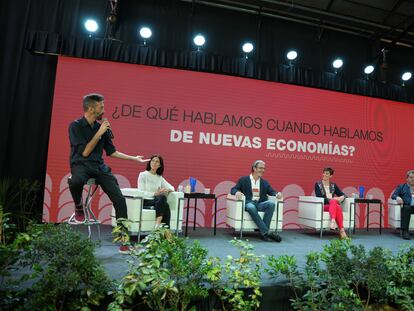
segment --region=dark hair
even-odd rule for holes
[[[155,154],[150,157],[150,161],[148,162],[147,163],[146,170],[149,171],[151,170],[151,166],[150,164],[153,158],[157,157],[158,158],[159,158],[160,163],[160,167],[157,169],[156,174],[162,176],[164,171],[164,162],[162,156]]]
[[[94,107],[95,106],[97,102],[101,102],[104,101],[104,96],[100,94],[96,93],[90,93],[92,94],[88,94],[83,97],[83,108],[86,113],[90,107]]]
[[[334,174],[334,170],[333,169],[329,167],[325,167],[323,170],[323,172],[329,172],[331,176],[332,175]]]
[[[257,161],[253,162],[251,170],[252,174],[254,172],[254,168],[256,168],[258,164],[262,163],[264,164],[266,163],[262,160],[255,160]]]
[[[414,170],[409,170],[408,172],[407,170],[406,177],[407,178],[412,174],[414,174]]]

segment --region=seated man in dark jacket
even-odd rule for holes
[[[401,224],[402,238],[408,240],[410,239],[409,230],[408,232],[411,215],[414,211],[414,170],[407,171],[406,177],[407,183],[402,184],[397,187],[392,196],[392,199],[397,200],[398,204],[403,204],[401,211]]]
[[[279,242],[281,241],[281,237],[275,233],[270,231],[270,225],[275,208],[275,202],[268,200],[268,195],[275,196],[279,199],[282,199],[282,194],[274,190],[267,181],[261,178],[265,169],[265,162],[261,160],[257,160],[252,165],[251,174],[240,178],[235,186],[231,190],[231,194],[236,196],[239,199],[245,196],[245,207],[258,228],[264,241],[274,241]],[[259,211],[264,212],[263,220],[259,214]]]

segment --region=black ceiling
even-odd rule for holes
[[[192,2],[201,5],[213,6],[224,9],[237,11],[254,14],[260,14],[264,16],[279,19],[287,20],[299,23],[319,27],[322,34],[324,29],[329,29],[359,36],[375,41],[380,41],[393,45],[404,46],[410,48],[414,48],[414,0],[287,0],[283,1],[273,0],[247,0],[243,1],[225,0],[181,0],[187,2]]]

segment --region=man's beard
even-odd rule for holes
[[[96,120],[97,120],[101,121],[103,117],[103,114],[103,113],[96,116]]]

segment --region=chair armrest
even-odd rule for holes
[[[324,203],[324,198],[313,196],[299,196],[299,197],[298,201],[300,202],[315,203],[319,204]]]
[[[145,193],[137,188],[121,188],[121,193],[122,191],[123,196],[130,197],[139,197],[143,198]]]
[[[170,192],[167,197],[167,202],[169,205],[171,211],[173,211],[177,210],[180,198],[184,198],[184,193],[182,192]],[[184,208],[183,204],[180,206],[181,210]]]
[[[344,213],[348,213],[350,211],[350,207],[351,203],[355,204],[355,198],[345,198],[345,200],[341,203],[342,209]],[[353,207],[354,210],[356,208],[354,204]]]
[[[391,205],[398,206],[402,207],[403,205],[402,203],[398,203],[398,201],[390,198],[389,200],[388,198],[388,205]]]
[[[237,198],[236,195],[228,194],[226,200],[239,202],[241,201],[245,202],[245,196],[244,196],[240,199]]]

